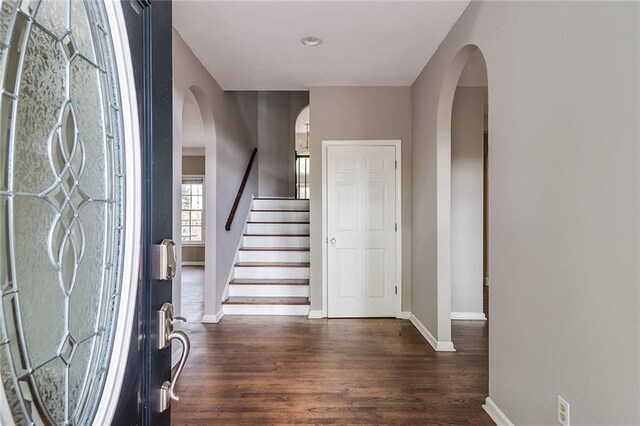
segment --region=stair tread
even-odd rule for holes
[[[309,305],[310,303],[308,297],[230,297],[221,303],[226,304],[255,305]]]
[[[299,199],[291,197],[255,197],[254,200],[276,200],[295,201],[309,201],[306,199]]]
[[[231,285],[309,285],[309,279],[270,279],[266,278],[262,279],[245,279],[235,278],[228,283]]]
[[[307,262],[239,262],[234,265],[237,267],[309,267],[311,263]]]
[[[310,224],[310,222],[306,221],[307,222],[301,221],[249,221],[246,223],[251,224],[266,224],[264,225],[271,224],[276,224],[280,225],[289,224],[298,224],[296,225],[305,224]]]
[[[243,247],[239,249],[241,250],[239,251],[310,251],[310,247]]]
[[[307,234],[253,234],[245,233],[247,234],[243,234],[243,236],[250,237],[308,237],[311,235]]]
[[[251,212],[309,212],[309,209],[252,209]]]

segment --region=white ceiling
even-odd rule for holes
[[[203,64],[225,90],[306,90],[311,87],[328,86],[407,86],[413,83],[440,43],[467,5],[467,1],[256,1],[179,0],[173,2],[173,20],[175,28]],[[303,46],[299,40],[305,36],[315,36],[323,39],[322,45],[315,47]]]

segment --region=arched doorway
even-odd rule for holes
[[[483,309],[483,303],[485,268],[489,264],[485,246],[487,225],[485,205],[488,182],[485,178],[486,173],[485,160],[488,147],[485,144],[487,109],[487,90],[486,67],[481,51],[476,50],[469,58],[463,70],[457,85],[452,106],[451,141],[451,306],[451,320],[486,320],[486,315]]]
[[[437,132],[438,154],[437,162],[438,166],[438,270],[443,272],[438,275],[438,338],[448,350],[454,350],[451,338],[451,320],[486,320],[484,299],[489,296],[484,284],[488,275],[488,124],[488,95],[487,72],[484,57],[476,45],[467,45],[460,50],[454,58],[442,86],[438,108]]]
[[[207,305],[213,311],[215,288],[215,258],[216,235],[215,230],[216,209],[215,194],[216,187],[215,168],[216,137],[212,111],[205,93],[198,86],[192,86],[183,95],[179,114],[180,120],[174,120],[174,239],[176,243],[178,266],[178,273],[174,281],[173,302],[177,312],[188,317],[189,321],[200,321],[207,313]]]

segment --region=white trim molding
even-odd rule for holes
[[[222,294],[220,301],[223,302],[229,297],[230,288],[229,287],[229,283],[233,280],[235,272],[235,264],[239,262],[240,250],[243,247],[244,241],[243,235],[247,233],[248,223],[250,219],[252,211],[254,207],[255,194],[252,194],[252,198],[246,215],[244,221],[243,230],[240,235],[239,241],[235,250],[234,258],[229,271]]]
[[[204,266],[206,262],[202,261],[182,261],[182,266]]]
[[[325,315],[323,315],[323,310],[310,310],[308,315],[308,319],[321,319],[325,317]]]
[[[213,315],[203,315],[201,322],[202,323],[217,323],[222,319],[224,315],[224,311],[221,309],[217,314]]]
[[[409,318],[411,322],[433,348],[434,350],[442,352],[456,352],[452,342],[446,342],[438,341],[420,321],[413,313],[410,313],[410,318]]]
[[[451,319],[454,320],[469,320],[486,321],[487,319],[484,313],[482,312],[451,312]]]
[[[205,247],[205,243],[203,242],[197,242],[183,241],[182,244],[183,247]]]
[[[399,319],[410,320],[411,314],[413,314],[409,311],[403,311],[396,317]]]
[[[483,408],[491,418],[495,422],[497,426],[515,426],[514,424],[490,397],[486,397],[485,404],[482,405]]]

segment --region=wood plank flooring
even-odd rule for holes
[[[409,321],[390,319],[347,319],[313,320],[296,317],[224,317],[219,324],[198,324],[203,309],[188,295],[183,313],[191,321],[182,327],[189,334],[192,344],[192,352],[176,390],[181,400],[172,404],[172,425],[233,424],[330,424],[351,425],[358,424],[493,425],[481,407],[488,392],[487,322],[454,321],[453,335],[457,353],[435,353]],[[196,291],[199,271],[183,271],[184,292]]]

